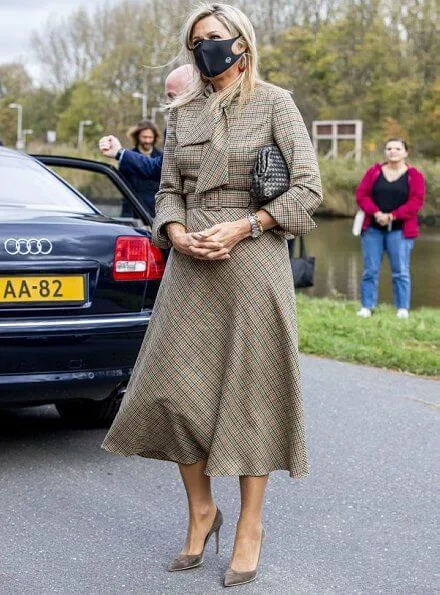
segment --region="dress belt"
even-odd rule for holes
[[[248,191],[224,189],[219,188],[210,190],[204,193],[197,194],[193,193],[188,193],[186,196],[186,205],[187,209],[198,208],[204,210],[220,210],[223,208],[247,208],[251,209],[253,205],[252,200]]]

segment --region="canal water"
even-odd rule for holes
[[[307,294],[320,297],[329,296],[338,296],[356,300],[360,300],[360,281],[362,273],[362,264],[360,238],[353,236],[351,232],[352,219],[329,219],[317,218],[318,229],[305,236],[307,253],[316,257],[315,287],[301,290]],[[421,226],[420,236],[416,239],[411,258],[412,291],[411,308],[419,308],[423,306],[440,307],[440,227]],[[380,279],[379,302],[393,303],[390,267],[385,255]]]

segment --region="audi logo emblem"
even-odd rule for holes
[[[20,238],[22,239],[9,238],[4,243],[4,247],[7,253],[11,255],[47,255],[51,253],[53,248],[52,244],[48,239],[44,238],[38,239],[34,238],[26,239]]]

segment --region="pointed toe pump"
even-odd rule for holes
[[[168,569],[170,572],[188,570],[202,565],[204,552],[207,544],[212,534],[215,533],[216,539],[216,553],[219,554],[219,532],[223,522],[223,516],[220,510],[218,508],[212,525],[205,539],[202,551],[200,554],[192,555],[194,554],[178,554],[172,561]]]
[[[227,570],[224,577],[224,587],[231,587],[249,583],[255,580],[257,576],[263,541],[265,534],[264,529],[263,529],[261,537],[260,549],[256,569],[249,571],[234,571],[230,566]]]

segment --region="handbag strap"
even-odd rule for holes
[[[304,236],[299,236],[300,246],[300,258],[307,258],[307,254],[305,245],[305,241],[303,237]],[[288,242],[289,248],[289,255],[290,259],[294,258],[295,249],[296,241],[297,238],[292,239],[294,240]]]

